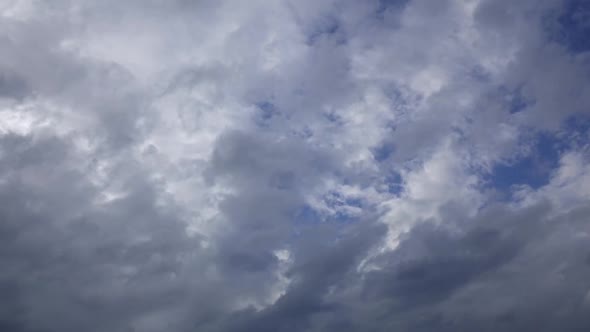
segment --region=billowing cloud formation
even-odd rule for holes
[[[0,330],[15,332],[88,331],[198,331],[202,332],[319,331],[584,331],[590,330],[590,40],[590,7],[583,0],[370,0],[138,1],[0,0]]]

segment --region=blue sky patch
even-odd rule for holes
[[[580,0],[572,0],[565,3],[562,14],[557,19],[556,26],[551,31],[551,36],[553,40],[565,46],[570,51],[573,53],[578,53],[585,52],[590,50],[590,1]]]
[[[311,224],[315,223],[320,222],[322,218],[320,214],[312,207],[309,205],[305,204],[296,212],[295,216],[295,220],[297,224]]]
[[[515,88],[511,88],[504,86],[500,86],[497,92],[499,97],[501,97],[504,109],[507,109],[509,113],[513,114],[518,113],[533,105],[534,105],[535,101],[528,98],[524,95],[522,89],[522,85]]]
[[[387,186],[387,192],[391,194],[398,195],[402,192],[404,187],[403,182],[403,180],[402,175],[396,172],[390,172],[385,178],[385,182]]]
[[[488,175],[486,179],[490,186],[501,191],[509,191],[513,185],[527,185],[534,189],[544,186],[549,182],[553,170],[557,168],[559,163],[559,152],[560,140],[553,135],[545,134],[540,134],[537,138],[531,152],[527,155],[512,162],[506,163],[500,163],[493,167],[492,172]]]
[[[550,181],[552,174],[559,165],[561,155],[568,150],[576,148],[575,144],[582,144],[587,143],[590,126],[590,121],[586,118],[575,117],[567,120],[564,124],[562,130],[556,133],[552,133],[544,132],[537,135],[535,142],[530,153],[510,163],[500,163],[495,166],[485,179],[490,186],[501,191],[508,191],[514,185],[527,185],[534,189],[537,189],[545,185]]]
[[[512,114],[520,112],[526,109],[532,102],[526,100],[522,94],[520,89],[518,89],[518,90],[508,96],[508,100],[507,105],[508,108],[510,113]]]
[[[274,115],[278,113],[274,104],[270,102],[266,101],[262,101],[264,102],[257,103],[256,105],[260,111],[260,115],[262,119],[266,120],[271,118]]]
[[[378,146],[372,149],[372,154],[374,159],[378,162],[383,162],[390,158],[393,154],[395,150],[395,148],[394,144],[390,143],[383,143]]]
[[[411,1],[409,0],[379,0],[378,3],[377,12],[378,16],[383,16],[383,14],[387,11],[392,11],[390,10],[396,11],[401,10]]]
[[[269,122],[273,120],[273,117],[278,116],[279,112],[276,107],[272,102],[267,101],[263,101],[255,104],[258,110],[255,116],[254,120],[259,127],[269,127]]]
[[[340,26],[339,21],[334,17],[328,16],[324,16],[312,27],[310,32],[307,35],[307,44],[312,45],[316,43],[321,39],[329,39],[336,42],[336,44],[342,44],[346,43],[346,37]]]

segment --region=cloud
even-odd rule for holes
[[[485,0],[323,1],[66,1],[43,2],[20,0],[0,2],[0,329],[14,331],[382,331],[401,330],[424,331],[576,331],[590,328],[586,313],[590,307],[588,227],[589,149],[588,113],[590,81],[585,22],[587,7],[580,1],[551,0],[510,2]]]

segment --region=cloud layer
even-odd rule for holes
[[[131,1],[0,0],[0,330],[18,332],[86,331],[197,331],[201,332],[322,331],[585,331],[590,329],[590,45],[590,7],[582,0],[375,0]]]

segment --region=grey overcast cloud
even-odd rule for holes
[[[452,332],[458,331],[551,332],[590,331],[590,0],[0,0],[0,332]]]

